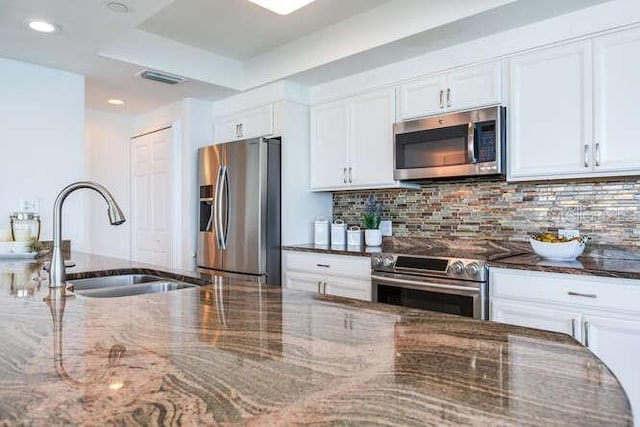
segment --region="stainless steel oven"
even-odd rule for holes
[[[506,107],[493,107],[457,113],[451,113],[409,121],[394,123],[394,178],[401,180],[420,180],[440,178],[483,176],[504,176],[506,172],[506,130],[505,126],[506,114]]]
[[[480,319],[488,319],[488,273],[484,262],[480,260],[459,259],[383,254],[372,258],[372,293],[373,301],[458,315]]]

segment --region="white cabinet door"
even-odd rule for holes
[[[242,115],[242,120],[240,132],[243,139],[265,136],[272,135],[273,133],[274,122],[273,105],[268,105],[244,111]]]
[[[498,322],[521,326],[568,334],[579,340],[580,338],[580,324],[581,317],[579,313],[570,309],[557,309],[531,304],[519,303],[497,299],[491,300],[491,320]]]
[[[447,83],[447,91],[445,95],[445,100],[446,108],[452,110],[460,110],[501,103],[501,67],[500,62],[493,62],[493,63],[467,68],[452,72],[448,76]]]
[[[393,89],[385,89],[353,98],[349,103],[350,131],[350,158],[349,183],[355,185],[391,185],[395,182],[393,178],[393,123],[395,119],[395,94]]]
[[[351,298],[368,301],[371,301],[371,280],[365,280],[347,279],[343,277],[333,276],[327,276],[325,279],[325,285],[324,290],[326,294]]]
[[[508,155],[509,161],[508,176],[510,180],[548,178],[569,175],[574,176],[591,172],[592,110],[592,78],[590,45],[585,41],[517,56],[510,60],[510,113],[508,143]]]
[[[628,395],[637,424],[640,420],[640,374],[638,366],[640,351],[640,317],[636,320],[626,320],[600,316],[585,315],[583,319],[584,331],[583,343],[607,365],[620,381]]]
[[[435,114],[443,111],[445,106],[446,79],[446,75],[443,74],[409,82],[398,87],[398,120],[403,120]]]
[[[348,139],[349,135],[348,122],[348,103],[345,99],[313,107],[311,111],[311,151],[310,180],[312,189],[344,187],[348,185],[347,179],[348,159]]]
[[[318,293],[321,292],[323,287],[322,284],[324,280],[321,276],[318,276],[311,274],[287,271],[285,275],[285,287],[288,288]]]
[[[595,132],[594,163],[596,172],[605,172],[627,171],[640,169],[640,144],[637,139],[640,134],[640,121],[638,117],[638,103],[640,99],[640,30],[636,29],[596,39],[594,45],[594,88]]]
[[[239,127],[241,123],[241,117],[236,114],[232,114],[234,115],[224,116],[219,118],[214,121],[214,139],[216,143],[221,142],[236,140],[240,138],[239,133]]]

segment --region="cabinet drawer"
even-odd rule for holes
[[[640,312],[640,281],[636,280],[586,276],[574,276],[567,274],[550,273],[503,269],[491,269],[490,276],[490,286],[492,297],[504,297],[531,300],[538,300],[562,304],[568,304],[586,307],[609,309],[617,311],[625,311]]]
[[[293,270],[304,271],[319,274],[341,275],[355,278],[370,279],[371,262],[369,257],[361,257],[294,252],[285,252],[287,270]]]

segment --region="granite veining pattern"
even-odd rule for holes
[[[618,381],[595,356],[569,336],[455,316],[256,285],[227,279],[212,284],[165,293],[116,298],[50,298],[46,282],[39,282],[41,263],[8,266],[0,262],[0,352],[0,425],[131,425],[287,425],[298,424],[381,425],[581,425],[632,425],[629,403]],[[97,270],[125,272],[137,265],[97,257],[77,258],[76,272]],[[16,288],[33,290],[22,294],[14,293]]]

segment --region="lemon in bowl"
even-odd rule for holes
[[[534,253],[546,259],[558,261],[573,261],[582,254],[586,246],[587,238],[582,237],[578,237],[571,239],[559,238],[549,233],[532,236],[529,241]]]

